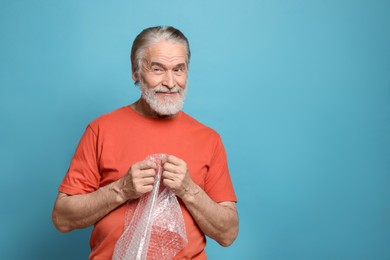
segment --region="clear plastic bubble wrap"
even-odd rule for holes
[[[167,155],[163,154],[154,154],[145,159],[154,161],[158,167],[153,190],[150,193],[144,194],[140,199],[134,211],[132,207],[128,207],[125,218],[125,223],[124,232],[117,242],[112,259],[117,260],[132,259],[141,260],[148,259],[165,260],[172,259],[187,243],[187,239],[184,221],[178,200],[172,191],[161,183],[162,165],[167,161]]]

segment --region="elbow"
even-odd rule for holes
[[[59,232],[64,233],[70,232],[73,229],[68,225],[67,225],[65,221],[61,220],[61,217],[54,211],[53,210],[52,217],[52,221],[54,226]]]
[[[52,222],[54,226],[58,231],[62,233],[66,233],[71,231],[75,229],[70,220],[67,213],[65,213],[69,211],[65,210],[70,206],[66,206],[66,204],[64,204],[64,200],[69,196],[60,192],[58,195],[52,211]]]
[[[214,233],[214,237],[215,241],[221,245],[221,246],[226,247],[230,246],[236,239],[238,235],[239,225],[239,220],[237,211],[235,205],[235,203],[231,202],[223,202],[221,203],[220,203],[226,210],[225,218],[219,219],[222,221],[219,221],[214,230],[218,232]]]
[[[237,219],[234,224],[229,227],[226,231],[220,234],[219,239],[216,239],[216,240],[221,246],[226,247],[230,246],[236,239],[238,235],[238,219]]]
[[[238,234],[238,227],[235,227],[230,231],[226,233],[218,240],[217,241],[221,246],[226,247],[227,247],[233,244],[233,243],[236,239]]]
[[[221,246],[226,247],[230,246],[236,239],[238,235],[239,227],[239,220],[238,215],[236,210],[233,215],[232,217],[231,215],[230,221],[225,222],[224,225],[221,226],[219,230],[222,231],[217,237],[219,239],[215,239]]]
[[[224,247],[228,247],[235,241],[233,240],[227,240],[219,242],[220,245]]]

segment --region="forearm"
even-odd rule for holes
[[[213,239],[223,246],[229,246],[236,239],[238,232],[238,216],[234,202],[225,202],[217,203],[210,198],[198,185],[194,184],[185,194],[182,199],[186,207],[189,211],[204,234]]]
[[[91,193],[79,195],[74,195],[70,196],[63,193],[59,193],[54,207],[52,216],[53,222],[57,229],[64,233],[74,229],[83,228],[93,225],[113,210],[122,204],[126,201],[123,197],[118,187],[118,183],[114,182]]]
[[[141,161],[132,165],[126,175],[116,181],[93,192],[86,194],[69,196],[63,193],[59,193],[54,207],[52,216],[53,222],[57,229],[63,232],[67,232],[79,228],[83,228],[94,224],[113,210],[127,201],[138,198],[144,194],[151,191],[153,187],[156,165],[155,163],[147,161]]]

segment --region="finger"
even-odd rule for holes
[[[142,178],[153,177],[157,174],[156,173],[155,169],[147,169],[149,170],[144,170],[140,171],[139,177],[140,176]]]
[[[152,169],[157,169],[157,166],[155,162],[147,160],[143,161],[137,163],[137,168],[141,170]]]
[[[141,195],[149,192],[152,191],[154,186],[152,185],[144,185],[146,186],[141,186],[137,189],[137,193],[141,196]]]
[[[177,173],[178,171],[178,166],[171,163],[168,163],[168,162],[164,164],[163,167],[164,170],[167,171],[174,173]]]
[[[152,185],[146,185],[145,187],[144,185],[142,192],[145,193],[152,191],[154,186]]]
[[[155,178],[153,177],[146,177],[148,178],[143,178],[142,181],[142,185],[145,186],[152,185],[152,187],[155,181]]]
[[[156,173],[155,169],[149,169],[145,170],[132,170],[130,173],[133,178],[139,180],[143,180],[141,179],[149,177],[153,177],[157,174]]]
[[[168,179],[164,179],[163,181],[163,185],[169,188],[174,189],[175,185],[175,182],[172,180]]]
[[[185,165],[185,161],[173,155],[168,155],[167,160],[167,162],[178,166]]]
[[[163,177],[163,179],[168,179],[173,181],[175,178],[175,174],[169,171],[163,171],[162,175]]]

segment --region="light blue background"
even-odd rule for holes
[[[89,121],[102,114],[132,102],[140,96],[130,77],[129,49],[134,38],[143,28],[155,25],[175,25],[189,37],[193,55],[190,71],[188,96],[185,111],[217,130],[223,138],[228,154],[231,173],[239,200],[240,232],[236,242],[230,248],[223,248],[210,241],[207,247],[209,259],[262,259],[267,260],[304,259],[390,259],[390,1],[255,0],[249,1],[133,1],[129,0],[107,1],[40,1],[2,0],[0,4],[0,160],[1,174],[0,259],[87,259],[90,228],[61,235],[51,224],[51,212],[57,191],[80,137]]]

